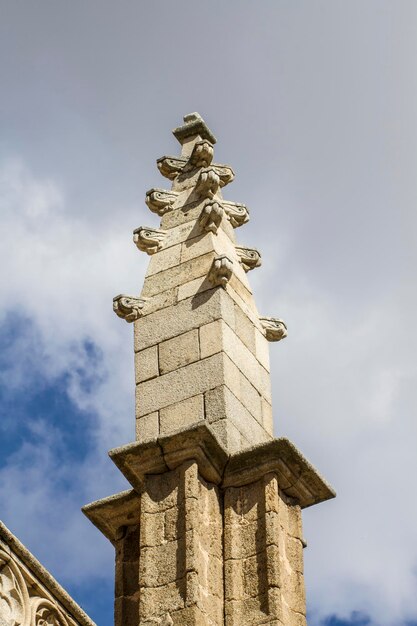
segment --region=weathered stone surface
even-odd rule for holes
[[[136,384],[155,377],[159,375],[158,354],[158,350],[157,346],[151,346],[151,347],[135,353],[135,362]]]
[[[0,521],[0,622],[7,626],[14,624],[19,625],[41,626],[45,624],[59,624],[59,626],[96,626],[93,622],[79,606],[35,558],[8,529],[4,524]]]
[[[195,329],[163,342],[159,343],[159,366],[161,375],[167,373],[199,360],[200,356],[199,337],[198,330]]]
[[[135,351],[141,350],[201,326],[214,320],[222,318],[233,328],[234,324],[234,302],[223,290],[213,289],[208,292],[198,294],[179,303],[176,307],[157,311],[141,319],[139,323],[135,325]]]
[[[159,412],[157,411],[152,412],[152,413],[136,418],[136,440],[141,442],[146,441],[153,440],[160,435],[160,427]]]
[[[176,431],[182,428],[196,423],[197,422],[204,420],[204,396],[201,394],[174,404],[172,404],[160,410],[160,434],[166,435]]]

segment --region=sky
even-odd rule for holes
[[[271,347],[275,435],[289,437],[338,491],[336,499],[304,511],[306,585],[309,626],[415,626],[417,622],[417,426],[416,243],[417,219],[417,3],[413,0],[305,0],[221,1],[55,0],[0,0],[0,233],[0,517],[101,626],[113,624],[113,548],[80,512],[80,506],[128,487],[108,457],[107,450],[134,440],[133,328],[112,314],[113,295],[140,292],[148,261],[133,245],[130,234],[138,225],[158,225],[143,201],[146,189],[166,186],[154,163],[163,154],[178,154],[178,144],[170,132],[188,112],[199,111],[217,137],[215,161],[232,165],[237,178],[224,192],[227,199],[248,204],[252,220],[237,232],[238,241],[261,250],[264,265],[249,276],[261,314],[284,318],[288,326],[288,339]]]

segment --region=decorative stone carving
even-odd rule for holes
[[[178,195],[177,192],[170,191],[158,188],[151,188],[146,194],[145,202],[149,208],[152,212],[157,214],[161,217],[166,213],[172,210],[175,201]]]
[[[215,201],[211,201],[205,205],[201,214],[199,221],[201,227],[207,232],[211,232],[214,234],[216,234],[221,222],[224,212],[221,205]]]
[[[0,617],[7,626],[30,626],[30,616],[29,597],[26,584],[22,575],[15,563],[6,552],[0,550]]]
[[[238,255],[241,264],[245,272],[247,272],[251,270],[261,266],[261,256],[257,249],[240,246],[236,246],[236,251]]]
[[[211,163],[214,155],[214,151],[213,144],[206,140],[201,140],[194,145],[189,161],[189,163],[196,167],[208,167]]]
[[[197,181],[196,185],[195,190],[198,196],[205,198],[213,198],[217,192],[220,185],[220,179],[214,167],[210,167],[202,170]]]
[[[220,187],[223,187],[232,182],[235,176],[233,169],[229,166],[225,165],[214,164],[213,166],[220,179]]]
[[[133,296],[119,295],[113,298],[113,310],[120,318],[125,319],[128,323],[133,322],[140,318],[143,314],[142,310],[147,301],[146,299]]]
[[[161,229],[155,229],[147,227],[138,227],[133,234],[133,240],[139,250],[145,252],[149,255],[153,255],[161,249],[163,245],[163,242],[166,236],[166,231]]]
[[[233,261],[225,255],[222,255],[216,258],[215,258],[212,265],[208,276],[208,280],[215,286],[222,286],[224,289],[232,276],[233,272]]]
[[[164,156],[157,160],[157,166],[161,174],[168,179],[173,180],[180,174],[187,162],[186,158],[168,156]]]
[[[287,327],[284,321],[280,319],[276,318],[268,317],[261,317],[260,321],[263,327],[265,336],[268,341],[279,341],[287,337]]]
[[[228,201],[223,201],[222,204],[228,219],[233,227],[234,228],[240,227],[249,221],[249,212],[246,205],[240,203],[236,203]]]
[[[68,622],[60,610],[53,603],[46,599],[42,598],[33,598],[31,602],[31,626],[56,626],[69,626]]]

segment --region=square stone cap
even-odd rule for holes
[[[179,430],[173,434],[165,436],[143,443],[135,442],[119,448],[114,449],[109,452],[110,457],[134,488],[139,491],[143,490],[145,475],[150,474],[160,474],[176,468],[186,461],[193,460],[197,462],[200,474],[208,481],[217,484],[221,482],[224,468],[228,460],[228,454],[213,432],[206,424],[202,423],[192,427]]]
[[[230,456],[209,426],[204,422],[193,427],[180,430],[175,433],[143,443],[135,442],[110,451],[109,455],[136,491],[140,493],[144,487],[146,474],[158,474],[174,469],[186,461],[193,460],[197,462],[200,474],[208,481],[217,484],[222,488],[243,486],[262,478],[266,473],[276,472],[280,488],[287,496],[295,499],[300,506],[304,508],[335,497],[335,492],[290,441],[285,438],[275,439]]]
[[[83,507],[82,511],[86,516],[113,544],[122,537],[124,527],[134,524],[135,522],[139,523],[140,505],[140,497],[137,492],[131,489],[91,503]]]
[[[176,128],[172,131],[177,140],[182,144],[185,139],[192,136],[198,135],[214,144],[217,142],[215,137],[199,114],[195,112],[186,115],[183,117],[185,124]]]
[[[65,609],[68,613],[76,622],[82,626],[97,626],[55,579],[5,525],[0,520],[0,548],[10,555],[12,559],[14,555],[18,557],[24,565],[32,574]]]
[[[297,501],[302,509],[335,497],[336,493],[332,488],[294,445],[287,438],[280,438],[253,447],[231,456],[225,470],[222,484],[222,488],[237,487],[249,484],[261,478],[268,473],[273,472],[277,474],[279,487],[287,496]]]

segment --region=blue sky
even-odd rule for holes
[[[240,242],[260,249],[263,267],[249,275],[261,313],[286,319],[290,337],[271,349],[275,433],[289,437],[336,488],[338,499],[304,511],[305,567],[310,626],[412,626],[417,621],[417,512],[414,479],[417,473],[416,366],[416,320],[417,84],[417,6],[414,0],[290,0],[190,2],[111,0],[27,3],[0,0],[0,77],[4,95],[0,101],[0,349],[0,517],[102,626],[112,624],[113,550],[80,511],[82,505],[127,487],[106,452],[134,439],[133,329],[112,314],[112,296],[140,291],[148,261],[131,243],[131,230],[142,224],[157,225],[143,201],[146,189],[164,186],[154,162],[158,157],[179,151],[170,131],[189,112],[199,110],[217,136],[216,161],[232,164],[237,177],[227,190],[226,198],[249,205],[252,219],[238,234]]]

